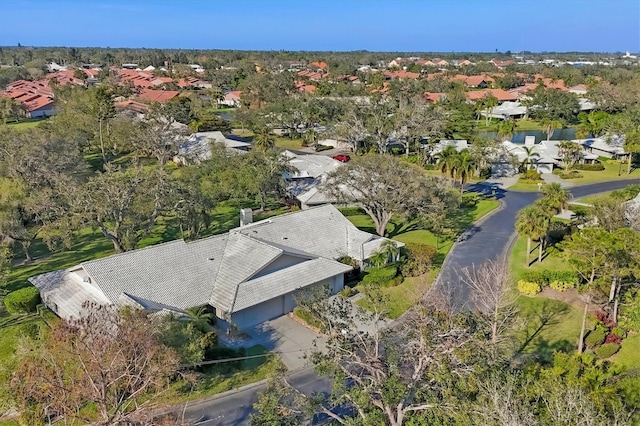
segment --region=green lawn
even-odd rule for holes
[[[517,237],[510,256],[510,266],[515,282],[517,282],[525,271],[555,270],[554,271],[571,269],[566,260],[557,253],[552,253],[545,256],[546,252],[543,252],[543,259],[542,263],[538,263],[538,243],[532,240],[531,249],[532,250],[530,259],[531,265],[528,269],[525,265],[527,240],[525,237]]]
[[[518,181],[517,183],[507,188],[510,191],[518,191],[535,192],[539,191],[538,184],[536,183],[525,183]]]
[[[541,131],[544,129],[543,128],[540,123],[534,120],[522,118],[523,119],[520,119],[516,120],[516,131]]]
[[[47,121],[44,119],[29,119],[14,123],[7,123],[7,126],[14,129],[19,130],[23,130],[39,126],[42,122]]]
[[[640,332],[623,339],[620,351],[611,358],[611,361],[616,364],[630,368],[640,368]]]
[[[572,351],[576,349],[579,336],[582,318],[582,310],[562,302],[541,297],[534,297],[522,296],[516,301],[519,309],[519,316],[522,320],[523,328],[516,333],[518,352],[522,354],[534,354],[545,361],[550,361],[554,351]],[[593,328],[593,319],[588,320],[587,329]]]
[[[385,287],[380,289],[384,299],[386,316],[392,319],[397,318],[412,306],[419,301],[432,284],[439,273],[439,268],[434,268],[424,275],[417,277],[408,277],[399,285],[392,287]],[[369,301],[363,298],[359,300],[356,304],[366,309],[371,308]],[[356,286],[359,291],[363,288]]]
[[[606,181],[618,180],[635,179],[640,178],[640,169],[632,170],[632,174],[628,174],[626,164],[622,164],[621,168],[619,164],[609,163],[603,163],[605,170],[599,171],[586,171],[580,170],[579,173],[584,177],[570,180],[567,181],[577,185],[581,185]]]

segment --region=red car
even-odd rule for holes
[[[345,163],[349,161],[350,161],[350,156],[345,154],[341,154],[331,157],[334,159],[341,162]]]

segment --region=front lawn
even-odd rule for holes
[[[40,125],[41,123],[45,121],[45,119],[25,119],[25,120],[18,122],[11,123],[7,123],[6,125],[13,129],[22,131],[23,130],[36,127]]]
[[[516,191],[535,192],[539,191],[539,188],[537,183],[527,183],[518,181],[518,182],[513,185],[506,188],[510,191]]]
[[[617,180],[636,179],[640,178],[640,170],[638,169],[633,170],[629,175],[627,172],[627,168],[626,163],[621,165],[613,163],[603,163],[605,170],[597,171],[589,171],[581,170],[577,171],[584,177],[568,180],[566,181],[576,185],[581,185],[600,182]]]
[[[550,270],[557,271],[572,269],[565,259],[559,253],[552,250],[552,253],[547,254],[545,250],[543,253],[543,259],[542,263],[538,263],[538,243],[532,240],[531,248],[532,252],[530,258],[531,265],[528,269],[525,265],[527,241],[527,237],[518,237],[510,254],[510,267],[515,283],[519,280],[524,272],[533,271]]]
[[[611,361],[616,364],[622,366],[629,368],[640,368],[640,333],[636,333],[629,336],[622,341],[620,351],[611,358]]]
[[[384,287],[380,288],[380,293],[382,294],[385,314],[388,318],[396,319],[419,301],[433,283],[440,270],[439,268],[433,268],[427,273],[418,277],[407,277],[401,284],[391,287]],[[357,305],[365,309],[372,309],[368,299],[364,298],[356,302]],[[363,291],[362,287],[356,286],[359,291]]]

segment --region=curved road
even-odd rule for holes
[[[488,259],[494,259],[507,255],[511,245],[515,239],[515,223],[517,212],[524,207],[534,202],[541,195],[536,192],[519,192],[498,189],[495,196],[502,203],[500,208],[475,224],[465,233],[463,238],[455,244],[446,259],[436,284],[432,287],[432,291],[443,292],[443,296],[450,298],[457,307],[470,307],[469,292],[467,286],[462,283],[460,279],[461,271],[465,268],[481,264]],[[620,189],[632,184],[640,184],[640,179],[604,182],[569,188],[572,197],[577,198]],[[472,190],[486,193],[490,190],[488,185],[477,184],[468,188]]]
[[[501,201],[501,208],[478,222],[466,233],[466,240],[456,243],[446,259],[436,284],[432,287],[432,291],[449,290],[456,299],[459,306],[469,306],[469,296],[466,286],[460,282],[459,273],[463,268],[480,264],[487,259],[493,259],[507,254],[515,235],[515,218],[518,210],[534,202],[541,194],[534,192],[517,192],[498,189],[495,197]],[[191,403],[184,410],[185,418],[199,425],[243,425],[249,423],[253,403],[257,400],[257,394],[265,389],[264,384],[257,384],[239,391]],[[289,375],[290,383],[303,392],[308,393],[315,391],[329,392],[330,386],[326,379],[317,376],[311,367]],[[574,187],[569,190],[573,197],[577,198],[623,188],[628,185],[640,183],[640,179],[616,181]],[[475,185],[468,188],[480,192],[487,192],[491,189],[486,185]],[[316,418],[314,423],[321,423],[327,419]]]

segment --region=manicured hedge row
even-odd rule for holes
[[[4,299],[5,308],[9,313],[18,314],[36,312],[36,307],[40,302],[40,295],[39,291],[36,287],[30,286],[12,292],[6,295]]]
[[[572,168],[576,170],[591,171],[600,171],[605,170],[605,166],[603,164],[599,163],[596,163],[592,164],[575,164]]]

